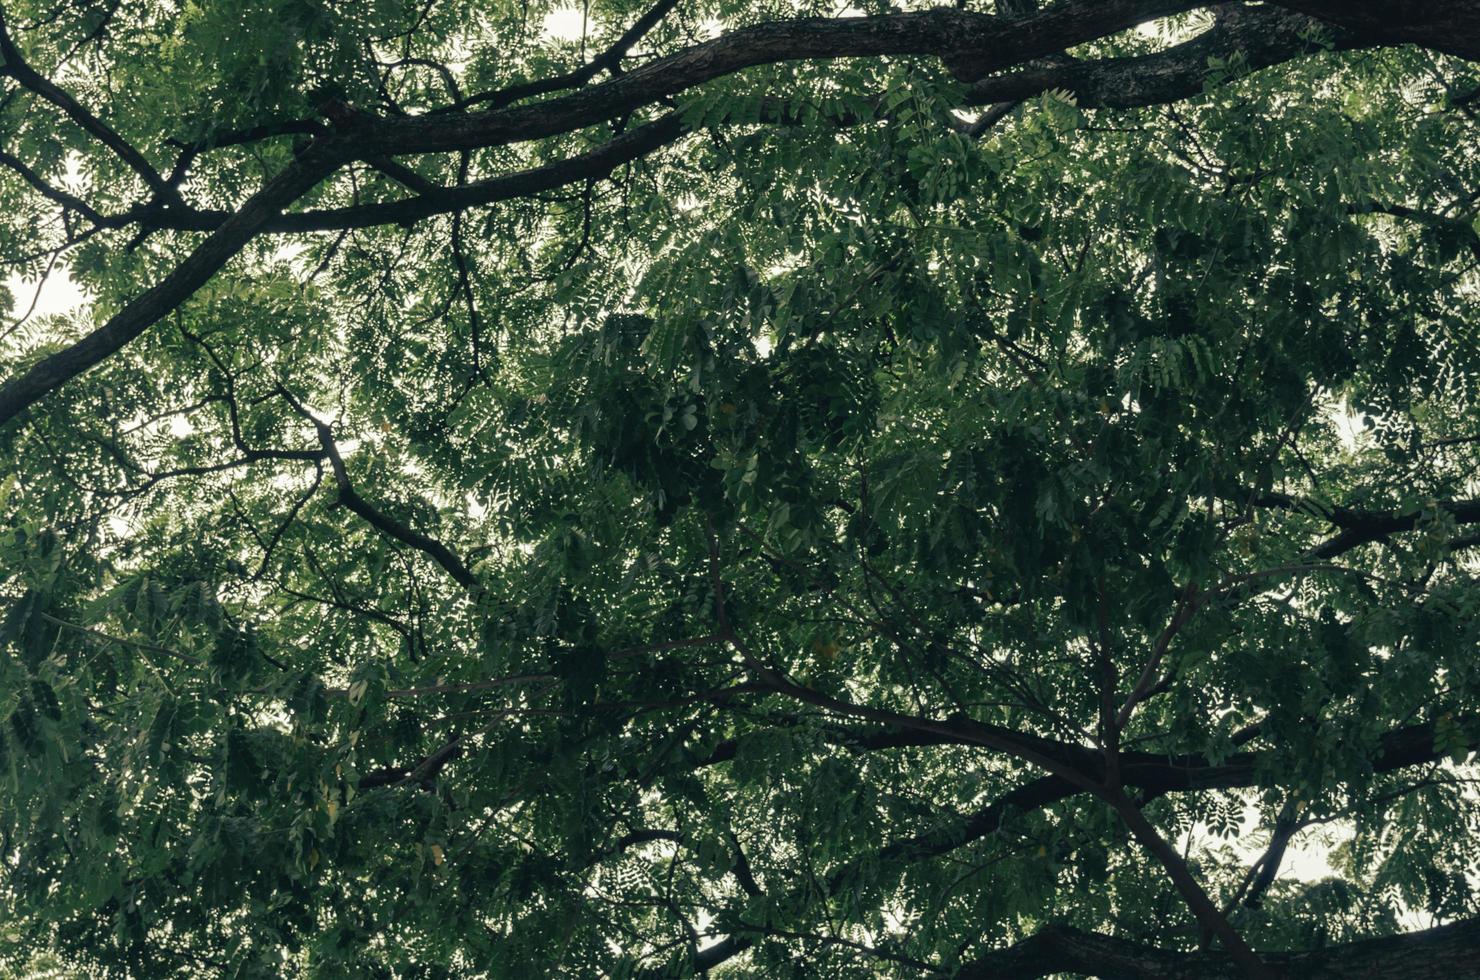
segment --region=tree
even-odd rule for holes
[[[928,6],[587,3],[574,33],[546,30],[558,8],[449,0],[223,0],[144,4],[8,2],[0,15],[0,182],[7,273],[34,283],[63,268],[89,297],[79,311],[33,316],[21,295],[0,340],[0,818],[5,967],[50,958],[81,974],[275,976],[1478,976],[1480,834],[1470,757],[1480,735],[1477,271],[1480,4],[1465,0],[1242,3],[1098,0]],[[1329,830],[1329,877],[1282,879],[1288,848]]]

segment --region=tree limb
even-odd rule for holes
[[[1225,953],[1173,951],[1053,924],[1017,944],[983,954],[953,974],[959,980],[996,980],[1003,977],[1036,978],[1066,973],[1106,978],[1145,980],[1214,980],[1241,975],[1231,957]],[[1405,978],[1480,978],[1480,919],[1472,919],[1423,931],[1296,952],[1262,952],[1267,964],[1284,974],[1308,980],[1351,980],[1368,977]]]
[[[1196,96],[1214,81],[1229,81],[1301,56],[1328,50],[1345,50],[1362,45],[1361,38],[1347,31],[1332,31],[1329,46],[1318,41],[1323,25],[1309,17],[1285,11],[1235,6],[1224,10],[1214,27],[1194,38],[1152,55],[1087,61],[1058,59],[980,81],[967,88],[965,102],[975,105],[1025,100],[1051,90],[1069,90],[1080,108],[1129,108],[1169,103]]]

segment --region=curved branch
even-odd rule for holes
[[[64,190],[47,183],[43,177],[18,158],[0,149],[0,164],[12,170],[44,197],[65,208],[76,211],[89,221],[96,223],[102,223],[106,220],[86,202]]]
[[[1015,814],[1027,813],[1076,796],[1086,790],[1055,774],[1022,783],[965,819],[889,843],[876,852],[879,863],[927,859],[948,854],[997,832]],[[1199,755],[1171,756],[1129,751],[1120,757],[1123,786],[1138,788],[1141,805],[1169,792],[1242,788],[1257,785],[1257,774],[1268,769],[1268,752],[1241,753],[1218,765]],[[1395,730],[1381,737],[1379,753],[1372,759],[1372,771],[1381,773],[1433,761],[1445,755],[1435,749],[1433,724],[1422,724]],[[882,730],[869,733],[843,736],[836,743],[867,751],[940,744],[967,744],[967,739],[942,733],[898,730]],[[696,968],[710,969],[746,951],[755,941],[753,937],[733,935],[700,952],[694,962]],[[701,765],[733,759],[735,743],[722,743]],[[846,884],[854,870],[847,865],[830,876],[827,886],[835,892]],[[1082,758],[1091,765],[1103,765],[1103,754],[1084,749]],[[1020,976],[1005,960],[999,973],[971,974],[983,976]],[[1458,722],[1465,729],[1480,722],[1480,718],[1467,716]],[[1110,973],[1106,976],[1160,976],[1140,973],[1123,974]],[[1091,768],[1087,773],[1096,780],[1103,774]],[[1278,954],[1264,959],[1277,964]],[[1047,972],[1073,969],[1061,966]]]
[[[1158,17],[1210,4],[1196,0],[1063,0],[1041,12],[999,16],[945,9],[871,17],[777,21],[739,30],[648,63],[601,84],[536,103],[493,110],[375,119],[341,105],[325,108],[339,131],[310,145],[299,158],[232,215],[150,205],[107,220],[105,224],[215,231],[178,268],[89,335],[0,386],[0,426],[70,379],[117,351],[188,297],[257,234],[267,230],[306,231],[408,221],[607,175],[618,167],[681,136],[683,120],[671,114],[570,160],[464,187],[435,191],[391,204],[280,216],[282,210],[347,160],[492,147],[567,133],[629,113],[705,82],[756,66],[795,60],[897,55],[940,57],[956,76],[969,83]],[[1209,76],[1194,69],[1198,55],[1241,39],[1252,47],[1254,64],[1309,49],[1292,41],[1293,15],[1284,15],[1282,31],[1262,32],[1256,28],[1282,15],[1251,14],[1242,18],[1226,15],[1210,35],[1150,59],[1057,69],[1091,73],[1078,83],[1089,99],[1108,105],[1180,97]],[[143,173],[156,192],[174,201],[174,180],[166,181],[112,131],[28,68],[6,36],[0,36],[6,71],[59,105]],[[976,97],[993,101],[1000,88],[1058,81],[1028,74],[985,82]],[[1153,75],[1114,98],[1104,89],[1133,64]],[[661,19],[663,3],[649,13]]]
[[[1238,67],[1245,73],[1326,49],[1308,39],[1315,21],[1291,13],[1241,9],[1228,12],[1216,27],[1193,40],[1152,56],[1101,61],[1060,63],[982,80],[967,90],[965,103],[1014,102],[1051,89],[1072,90],[1083,108],[1131,108],[1163,104],[1196,95],[1208,85],[1240,76],[1210,67],[1208,58],[1243,57]],[[620,135],[594,149],[547,165],[450,188],[438,188],[400,201],[284,214],[268,222],[262,231],[287,233],[353,229],[388,224],[400,224],[551,190],[580,180],[602,180],[619,167],[667,146],[693,131],[675,112]],[[141,220],[150,227],[210,231],[228,218],[226,212],[168,209],[143,215],[135,212],[105,219],[112,226]],[[792,121],[789,112],[775,108],[761,116],[783,124]],[[1334,45],[1342,50],[1357,45],[1353,37],[1342,34]],[[859,120],[840,119],[838,125],[849,125]]]
[[[345,230],[389,224],[408,224],[432,216],[536,194],[582,180],[600,180],[622,166],[680,138],[689,131],[675,112],[620,135],[594,149],[544,166],[458,186],[442,188],[395,202],[324,209],[278,215],[263,224],[262,232],[304,232]],[[147,215],[143,220],[154,228],[208,231],[217,228],[229,217],[224,211],[181,211],[171,209]],[[140,219],[136,213],[109,219],[112,224],[128,224]]]
[[[790,61],[892,55],[939,56],[964,82],[1129,28],[1147,20],[1205,5],[1195,0],[1066,0],[1041,13],[1023,17],[1000,17],[947,9],[872,17],[778,21],[738,30],[644,65],[617,78],[575,93],[519,107],[469,114],[436,114],[390,119],[359,118],[356,135],[365,153],[396,154],[446,152],[503,145],[573,132],[747,68]]]

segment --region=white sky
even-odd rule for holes
[[[8,328],[24,315],[31,305],[33,297],[37,298],[34,311],[26,322],[27,326],[48,315],[70,312],[87,302],[89,297],[80,290],[67,274],[65,269],[58,265],[47,279],[37,297],[37,283],[12,276],[6,279],[5,284],[15,297],[15,306],[0,322],[0,337],[9,332]]]
[[[581,37],[584,18],[582,10],[578,7],[555,9],[545,16],[542,24],[544,32],[555,39],[564,40],[577,40]]]

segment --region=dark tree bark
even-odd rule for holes
[[[1015,977],[1024,980],[1058,974],[1084,975],[1109,980],[1216,980],[1243,976],[1231,957],[1224,953],[1171,951],[1065,927],[1051,926],[1012,946],[980,956],[956,973],[957,980],[995,980]],[[1306,980],[1463,980],[1480,977],[1480,920],[1475,919],[1418,932],[1300,952],[1261,952],[1264,963],[1284,977]]]
[[[1281,0],[1281,6],[1300,11],[1356,32],[1377,43],[1409,43],[1468,59],[1480,59],[1480,3],[1475,0]]]

